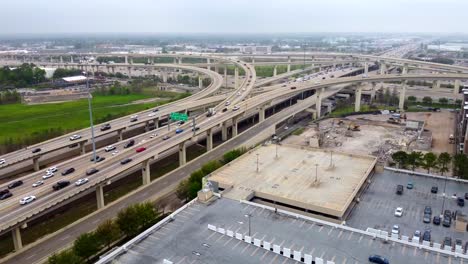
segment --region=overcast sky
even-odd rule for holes
[[[261,0],[13,0],[1,0],[0,34],[33,33],[136,32],[160,33],[171,32],[210,33],[301,32],[468,32],[468,0]]]

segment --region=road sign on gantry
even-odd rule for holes
[[[188,119],[188,115],[186,114],[176,112],[172,112],[171,114],[170,112],[170,119],[176,121],[187,121]]]

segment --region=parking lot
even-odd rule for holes
[[[298,263],[293,260],[264,249],[231,237],[209,230],[206,225],[210,224],[245,235],[249,233],[249,219],[251,220],[250,231],[252,237],[307,254],[338,264],[345,264],[368,263],[367,258],[372,254],[378,254],[387,257],[391,263],[468,263],[466,260],[427,251],[411,246],[406,246],[396,242],[388,242],[361,234],[294,218],[225,198],[221,198],[208,206],[196,203],[175,216],[175,219],[132,247],[124,254],[118,257],[113,263],[162,263],[164,258],[178,264],[189,263]]]
[[[397,224],[400,228],[400,234],[411,237],[417,229],[423,233],[426,229],[431,230],[431,240],[441,244],[445,236],[451,237],[454,244],[455,239],[462,239],[463,247],[468,239],[468,232],[457,232],[454,227],[454,220],[449,228],[441,225],[436,225],[432,223],[432,219],[434,215],[440,215],[442,211],[443,201],[443,192],[445,180],[429,177],[405,174],[385,170],[384,172],[375,174],[369,187],[360,197],[360,201],[350,214],[349,219],[346,220],[347,225],[365,230],[368,227],[387,231],[391,231],[393,225]],[[468,215],[468,205],[461,207],[457,205],[456,199],[452,198],[453,193],[463,198],[466,191],[468,193],[468,184],[458,183],[454,181],[447,180],[446,191],[447,195],[445,201],[444,210],[448,209],[453,212],[457,210],[461,211],[463,214]],[[427,224],[423,223],[424,210],[425,206],[431,206],[432,210],[432,215],[431,222]],[[403,207],[403,214],[400,218],[393,215],[397,207]],[[396,195],[396,187],[399,183],[404,186],[402,195]],[[435,195],[430,191],[432,186],[438,186],[438,191]],[[411,181],[414,185],[414,189],[407,189],[407,183]]]

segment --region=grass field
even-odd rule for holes
[[[0,106],[0,132],[0,144],[9,138],[16,140],[29,137],[34,133],[53,128],[60,128],[66,131],[71,131],[89,126],[89,122],[88,103],[86,99],[76,101],[50,104],[33,105],[13,104]],[[135,101],[154,97],[150,95],[142,94],[99,96],[94,96],[92,101],[93,107],[93,116],[95,121],[101,121],[110,116],[114,118],[140,111],[163,104],[181,97],[181,95],[176,93],[170,94],[165,93],[163,99],[157,102],[134,104],[129,104]]]

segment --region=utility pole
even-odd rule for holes
[[[85,72],[87,80],[86,81],[86,85],[88,93],[88,104],[90,120],[90,125],[92,141],[93,155],[93,159],[94,163],[97,163],[96,158],[96,150],[94,134],[93,118],[92,111],[92,101],[91,103],[92,95],[90,90],[89,81],[89,73],[87,72]]]
[[[259,172],[259,155],[257,152],[256,156],[257,158],[256,163],[257,167],[256,165],[256,171]]]

